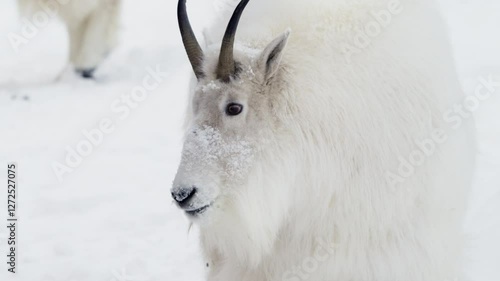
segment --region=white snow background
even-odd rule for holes
[[[21,25],[16,10],[16,0],[1,0],[0,8],[0,191],[0,280],[53,281],[203,281],[204,265],[199,253],[196,228],[188,232],[188,221],[172,202],[169,190],[180,158],[183,118],[191,69],[181,44],[176,18],[176,0],[125,0],[119,46],[96,73],[97,81],[85,81],[67,74],[59,82],[53,80],[66,65],[68,43],[64,27],[56,18],[16,53],[10,44],[7,35],[11,32],[19,32]],[[467,269],[472,281],[500,281],[500,91],[497,87],[495,94],[480,106],[475,115],[478,129],[478,166],[474,189],[470,199],[470,210],[465,227],[468,235]],[[449,24],[460,76],[465,92],[472,94],[480,76],[492,75],[500,82],[500,0],[442,0],[443,11]],[[6,164],[12,161],[18,162],[19,184],[18,275],[7,274],[6,184]],[[81,131],[95,129],[103,118],[112,118],[115,128],[72,173],[66,175],[60,183],[51,168],[54,161],[64,162],[67,145],[74,148],[84,137]],[[148,75],[148,67],[166,72],[158,88],[149,92],[146,98],[123,119],[109,108],[113,101],[127,95]],[[194,27],[199,30],[210,21],[206,13],[212,8],[211,1],[191,0],[188,11]]]

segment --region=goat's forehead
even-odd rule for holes
[[[200,100],[207,100],[219,102],[229,100],[239,100],[244,99],[252,92],[251,87],[245,80],[240,78],[235,79],[228,82],[224,82],[216,79],[200,81],[198,84],[196,91],[196,97]]]
[[[256,65],[252,63],[246,63],[236,60],[237,71],[235,75],[231,77],[230,81],[223,81],[217,78],[216,66],[212,67],[205,68],[205,77],[199,80],[196,87],[196,91],[203,93],[208,93],[215,92],[219,93],[235,91],[241,91],[250,90],[257,81],[257,72]]]
[[[212,48],[206,52],[204,63],[205,78],[199,80],[196,87],[196,96],[199,101],[204,100],[204,98],[208,98],[212,100],[219,100],[222,98],[242,98],[251,93],[255,83],[253,83],[256,78],[256,66],[255,62],[259,52],[260,51],[240,45],[234,52],[234,57],[238,68],[238,72],[236,76],[228,82],[217,79],[216,75],[218,63],[218,59],[220,46],[216,48]]]
[[[213,93],[220,93],[224,92],[228,90],[228,85],[225,84],[218,80],[212,79],[204,80],[206,79],[199,81],[197,87],[197,92],[203,95],[205,95]]]
[[[251,92],[255,84],[256,78],[255,66],[252,64],[242,63],[237,60],[236,63],[238,70],[236,74],[228,81],[222,81],[221,79],[217,79],[216,70],[215,68],[210,72],[205,72],[206,76],[198,81],[196,88],[197,93],[206,95],[215,94],[221,95],[242,92]]]

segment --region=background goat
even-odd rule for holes
[[[83,1],[79,0],[18,0],[20,10],[26,15],[32,15],[38,11],[50,10],[51,12],[55,11],[67,26],[70,42],[70,62],[81,76],[85,78],[92,78],[94,71],[112,49],[116,42],[119,19],[121,0],[87,0]]]

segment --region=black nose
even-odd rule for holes
[[[187,188],[181,188],[172,193],[172,196],[175,201],[181,205],[185,204],[195,195],[197,191],[196,187],[191,187]]]

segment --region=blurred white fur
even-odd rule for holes
[[[23,14],[30,18],[37,12],[44,12],[47,8],[51,11],[56,11],[57,15],[63,20],[67,27],[70,41],[70,61],[77,70],[82,71],[91,71],[99,65],[116,44],[121,4],[122,0],[18,0],[19,7]]]
[[[346,46],[353,46],[356,38],[374,18],[373,14],[387,9],[391,0],[251,0],[242,17],[237,34],[237,59],[244,62],[246,57],[253,57],[248,49],[261,50],[286,29],[292,30],[281,65],[280,81],[271,82],[273,91],[257,99],[264,100],[261,105],[250,104],[251,110],[266,110],[264,105],[272,104],[273,118],[243,126],[242,135],[258,128],[274,128],[271,134],[259,138],[268,140],[256,157],[246,183],[229,187],[215,184],[224,197],[208,212],[206,220],[200,222],[202,247],[210,267],[208,281],[276,281],[280,280],[343,281],[439,281],[464,280],[462,223],[473,170],[475,147],[471,121],[454,131],[442,114],[464,99],[455,71],[446,29],[435,2],[430,0],[397,0],[403,9],[369,44],[353,54],[346,53]],[[412,174],[394,187],[387,176],[389,172],[397,173],[401,158],[407,159],[417,148],[415,141],[430,139],[435,128],[444,130],[448,137]],[[205,34],[208,50],[218,50],[231,11],[239,1],[218,1],[231,7]],[[200,104],[196,114],[190,109],[187,123],[192,125],[218,110],[198,99],[210,93],[193,94],[192,105]],[[214,98],[230,93],[246,92],[244,74],[242,85],[235,91],[223,84],[217,94],[218,82],[202,80],[195,89],[215,87]],[[183,166],[198,167],[199,163],[185,159],[175,182],[190,181]],[[205,70],[213,70],[218,51],[207,52]],[[205,180],[206,186],[213,186],[217,171],[212,170]],[[188,141],[193,138],[191,128],[187,132]],[[216,128],[223,133],[228,128]]]

